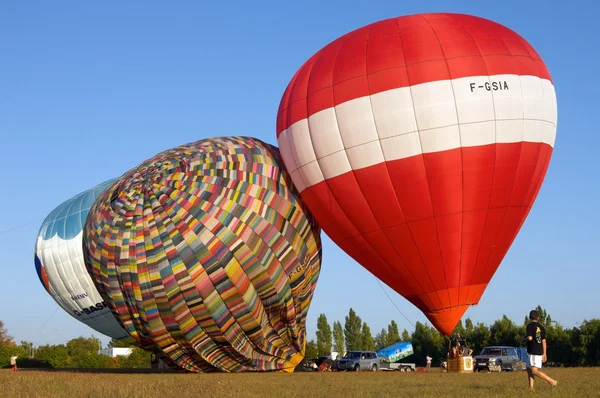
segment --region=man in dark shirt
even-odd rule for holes
[[[542,363],[545,363],[547,359],[545,328],[538,322],[539,318],[539,314],[537,310],[532,310],[529,315],[531,322],[527,325],[526,334],[522,341],[527,344],[528,361],[527,362],[527,370],[530,390],[534,390],[534,375],[550,383],[554,388],[559,383],[541,371]]]

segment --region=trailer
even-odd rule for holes
[[[399,342],[377,351],[377,355],[380,359],[380,364],[379,369],[382,371],[416,371],[416,364],[412,363],[398,362],[414,353],[412,345],[410,342]]]

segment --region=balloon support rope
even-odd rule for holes
[[[376,278],[381,288],[388,298],[389,300],[400,313],[409,323],[414,329],[415,326],[402,312],[399,308],[393,301],[386,291],[385,290],[381,282],[378,278]]]

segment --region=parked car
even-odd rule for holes
[[[521,370],[524,368],[518,347],[502,346],[486,346],[479,355],[474,356],[473,361],[473,370],[478,371],[485,370],[501,372],[503,370]]]
[[[372,351],[351,351],[338,360],[337,365],[337,369],[341,371],[347,370],[353,371],[357,371],[361,370],[366,371],[378,371],[379,367],[379,362],[380,360],[376,353]]]

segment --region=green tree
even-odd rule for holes
[[[387,347],[387,332],[383,327],[381,331],[381,332],[376,335],[375,338],[375,345],[377,350]]]
[[[87,352],[83,353],[79,353],[72,358],[72,366],[76,368],[114,368],[114,360],[110,356],[104,355],[99,354],[94,352]]]
[[[77,368],[96,368],[100,366],[98,356],[99,349],[101,348],[101,341],[95,337],[78,337],[67,342],[67,349],[72,365]]]
[[[471,319],[469,318],[468,317],[465,321],[465,337],[470,345],[472,344],[471,341],[473,333],[474,327],[474,325]]]
[[[466,338],[466,330],[464,326],[463,325],[462,320],[459,320],[453,331],[453,334],[457,334],[461,338]]]
[[[375,349],[375,344],[369,327],[366,322],[363,322],[362,329],[362,349],[368,351],[374,351]]]
[[[10,367],[10,358],[13,354],[18,356],[17,363],[19,366],[20,361],[27,359],[27,354],[24,348],[20,346],[4,344],[0,348],[0,368]]]
[[[331,354],[332,350],[332,331],[325,314],[320,314],[317,321],[317,329],[316,333],[317,343],[317,350],[319,356],[323,356]]]
[[[362,346],[362,336],[361,329],[362,323],[361,319],[355,312],[352,308],[349,309],[349,315],[345,317],[345,325],[344,330],[345,340],[345,344],[347,351],[360,350]]]
[[[552,322],[552,324],[546,326],[546,332],[548,361],[553,363],[566,364],[572,363],[574,358],[572,345],[569,333],[559,324],[556,322]]]
[[[335,321],[333,325],[333,331],[334,349],[339,355],[343,355],[345,351],[344,346],[345,346],[344,333],[341,323],[339,321]]]
[[[490,330],[484,323],[480,322],[474,326],[471,336],[469,344],[472,349],[475,355],[479,354],[490,342],[491,335]]]
[[[409,333],[406,329],[404,329],[401,337],[403,342],[411,342],[411,337]]]
[[[68,348],[64,345],[47,345],[41,346],[36,350],[36,358],[47,363],[51,367],[56,369],[61,368],[67,368],[71,366],[71,359],[68,353]]]
[[[593,319],[589,321],[585,320],[580,327],[580,338],[581,348],[585,356],[584,364],[588,366],[600,366],[600,319]]]
[[[400,338],[399,329],[397,324],[393,319],[388,326],[387,335],[387,346],[393,345],[394,344],[400,341]]]
[[[548,325],[552,323],[552,319],[545,309],[544,309],[539,305],[535,308],[539,314],[539,318],[538,322],[545,326],[546,325]]]
[[[490,328],[491,338],[491,343],[499,345],[517,346],[520,344],[523,334],[520,329],[516,326],[514,322],[505,315],[503,315],[502,319],[496,321],[492,324]]]
[[[137,347],[133,347],[131,354],[127,356],[117,356],[118,364],[120,368],[151,368],[151,352],[142,349]],[[314,344],[314,341],[310,341]],[[307,348],[308,350],[308,343]]]
[[[412,342],[414,353],[414,362],[421,366],[425,365],[426,361],[426,356],[432,357],[432,365],[437,366],[443,360],[445,360],[447,348],[444,343],[445,341],[444,337],[434,328],[417,321],[415,326],[415,330],[412,335]]]
[[[19,345],[21,347],[24,349],[28,357],[33,357],[34,355],[34,346],[32,342],[26,341],[21,341]]]
[[[311,339],[311,340],[306,343],[305,356],[306,359],[310,359],[319,357],[318,356],[318,352],[317,345],[315,341]]]

